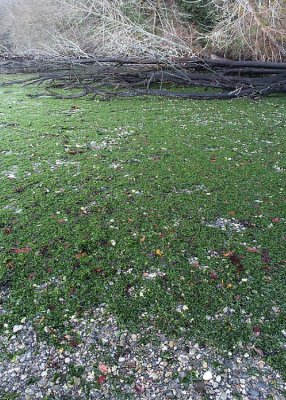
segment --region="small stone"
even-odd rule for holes
[[[204,393],[206,389],[205,386],[204,382],[202,381],[198,381],[200,382],[195,382],[193,385],[194,389],[199,393]]]
[[[203,380],[208,381],[212,379],[212,375],[211,371],[206,371],[203,376]]]
[[[216,382],[220,383],[222,378],[220,375],[217,375],[216,380]]]
[[[221,400],[227,400],[228,396],[229,395],[225,392],[221,393],[221,394],[219,398]]]
[[[149,375],[152,379],[156,380],[157,378],[158,380],[158,376],[159,377],[157,373],[153,372]]]
[[[259,398],[259,392],[253,389],[250,389],[248,392],[248,393],[251,397],[252,398],[257,399],[255,398]]]
[[[131,341],[133,342],[137,341],[137,335],[136,334],[132,334],[131,337]]]
[[[65,360],[64,360],[66,364],[70,363],[71,359],[70,361],[70,358],[65,358]]]
[[[168,344],[170,348],[173,348],[174,346],[174,342],[172,341],[171,340]]]
[[[207,362],[203,362],[203,364],[202,365],[205,370],[206,368],[207,370],[208,366]]]
[[[22,330],[23,329],[23,325],[15,325],[13,328],[13,333],[16,333]]]
[[[169,399],[175,399],[177,395],[176,391],[174,390],[170,390],[165,393],[165,394],[168,400]]]

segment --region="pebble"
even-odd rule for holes
[[[175,390],[170,390],[165,393],[165,394],[168,399],[175,399],[177,396],[177,394]]]
[[[198,392],[200,393],[204,393],[206,390],[205,383],[202,381],[198,381],[200,382],[195,382],[193,385],[194,389]]]
[[[203,380],[208,381],[212,379],[212,372],[210,371],[206,371],[203,375]]]
[[[13,333],[17,333],[21,331],[23,329],[23,325],[15,325],[13,328]]]
[[[67,330],[77,335],[79,344],[67,350],[70,337],[62,343],[60,349],[46,343],[36,333],[31,322],[27,321],[22,323],[22,328],[11,337],[11,331],[0,333],[1,358],[0,363],[0,393],[19,393],[19,398],[35,400],[53,397],[57,399],[100,399],[117,400],[120,392],[123,398],[152,400],[159,399],[197,400],[203,396],[214,400],[230,400],[236,398],[253,400],[280,399],[280,393],[286,390],[286,386],[277,372],[273,370],[258,356],[253,357],[242,351],[220,352],[207,346],[203,347],[191,339],[176,339],[169,338],[151,325],[145,328],[148,340],[139,342],[137,338],[144,338],[145,333],[140,336],[119,327],[115,318],[107,312],[107,308],[103,305],[81,316],[66,321]],[[108,365],[108,372],[105,381],[98,387],[98,370],[95,374],[94,367],[101,363]],[[78,367],[79,375],[71,376],[71,366]],[[149,337],[157,338],[153,342]],[[55,373],[61,374],[55,377]]]
[[[257,399],[255,398],[259,398],[259,393],[258,391],[254,389],[250,389],[249,391],[248,389],[248,393],[251,397],[252,398]]]

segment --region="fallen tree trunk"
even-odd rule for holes
[[[286,63],[277,63],[265,62],[201,59],[197,58],[187,59],[183,58],[163,60],[101,57],[89,59],[46,59],[28,58],[15,58],[0,60],[0,73],[27,73],[38,74],[25,79],[0,83],[0,85],[23,84],[28,85],[35,84],[39,86],[44,85],[46,90],[45,95],[53,96],[57,98],[74,98],[88,96],[104,98],[142,96],[148,95],[187,99],[229,99],[247,97],[267,96],[272,93],[286,93]],[[190,89],[194,87],[207,88],[221,90],[199,93],[193,93]],[[79,89],[80,93],[65,94],[69,89]],[[172,91],[170,87],[184,87],[183,91]],[[60,88],[61,92],[54,91]]]

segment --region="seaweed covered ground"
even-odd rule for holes
[[[80,332],[75,333],[70,321],[103,304],[121,327],[135,334],[149,327],[172,338],[192,338],[201,345],[234,352],[245,351],[254,357],[258,357],[285,374],[285,304],[286,230],[285,186],[286,163],[285,152],[286,100],[278,96],[256,101],[245,99],[230,101],[187,101],[156,98],[115,99],[111,101],[61,100],[50,98],[31,98],[26,95],[39,89],[18,87],[0,87],[0,292],[0,328],[8,338],[18,333],[28,321],[42,340],[51,345],[72,351],[80,341]]]

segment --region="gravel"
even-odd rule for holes
[[[212,348],[199,346],[194,340],[168,338],[161,332],[152,327],[138,333],[125,330],[119,327],[115,317],[109,314],[104,304],[80,318],[71,317],[66,326],[72,327],[63,336],[62,347],[56,347],[49,344],[37,335],[34,326],[45,321],[21,321],[15,326],[5,326],[4,332],[0,337],[0,399],[8,395],[20,400],[48,399],[107,399],[111,400],[124,399],[201,399],[205,396],[209,399],[225,400],[238,398],[247,400],[256,399],[285,399],[286,386],[279,373],[266,364],[259,356],[252,356],[250,349],[242,349],[241,354],[221,353]],[[52,337],[55,333],[53,328],[47,326],[44,330]]]

